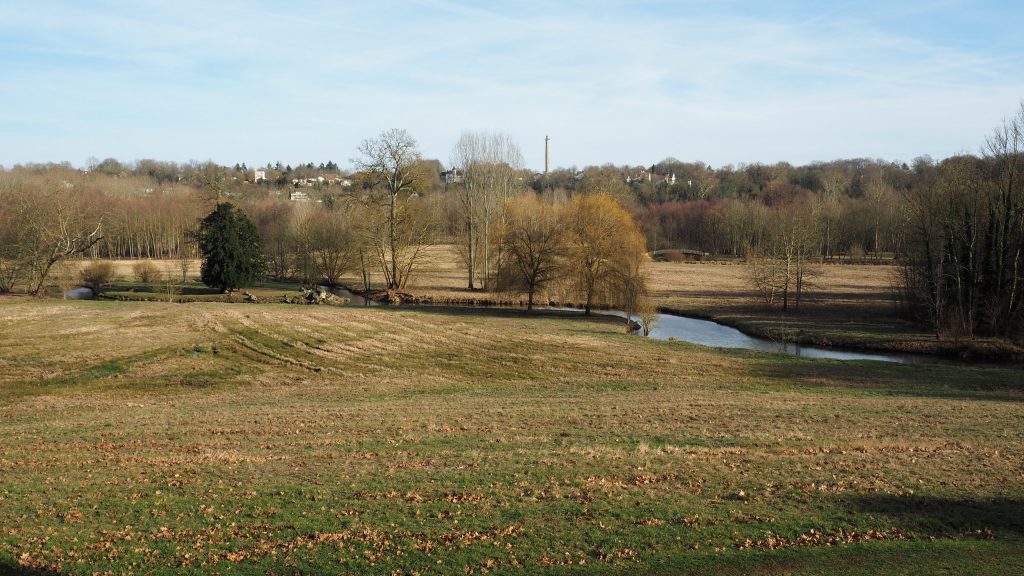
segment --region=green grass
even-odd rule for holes
[[[73,302],[0,299],[0,572],[47,573],[485,573],[903,574],[1020,573],[1024,554],[1024,392],[1020,370],[825,361],[703,348],[624,335],[616,322],[498,311],[478,315],[441,309],[349,308],[275,305]]]

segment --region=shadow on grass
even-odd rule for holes
[[[403,304],[399,306],[380,306],[379,309],[383,309],[432,313],[453,316],[504,318],[545,318],[568,319],[585,319],[605,323],[614,323],[621,324],[625,321],[619,317],[607,314],[593,313],[588,317],[580,310],[571,310],[540,308],[528,310],[524,307],[512,306],[447,305],[425,304]]]
[[[955,499],[915,496],[865,495],[852,498],[848,503],[856,513],[887,516],[898,526],[924,532],[933,535],[954,536],[969,533],[983,536],[1024,537],[1024,500],[1002,498],[992,499]]]
[[[0,574],[12,576],[55,576],[60,573],[53,570],[41,568],[34,568],[22,566],[15,560],[9,557],[0,556]]]
[[[159,283],[145,284],[139,283],[128,283],[124,284],[114,284],[107,287],[103,291],[104,295],[118,294],[155,295],[162,295],[166,294],[167,290],[166,286]],[[202,285],[196,284],[188,284],[184,285],[176,284],[174,286],[175,296],[182,296],[219,295],[223,294],[219,290]]]
[[[977,367],[958,365],[923,364],[919,365],[866,362],[810,361],[781,356],[759,363],[751,363],[750,372],[776,381],[781,380],[800,387],[839,390],[882,395],[1012,402],[1024,402],[1024,386],[1021,382],[1022,369],[1011,367]]]

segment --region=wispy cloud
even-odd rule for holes
[[[390,1],[370,3],[187,2],[167,4],[44,1],[20,7],[0,6],[0,163],[104,157],[212,158],[222,162],[347,160],[361,140],[393,125],[410,129],[429,156],[447,159],[451,145],[465,127],[508,130],[522,143],[529,164],[540,166],[543,135],[553,135],[557,164],[649,163],[668,156],[722,163],[870,156],[907,160],[925,152],[938,157],[975,147],[1024,94],[1024,51],[1014,26],[1024,11],[1013,4],[953,2],[851,3],[835,7],[806,2],[755,3],[739,2],[473,2],[457,0]]]

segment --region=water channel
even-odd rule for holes
[[[840,360],[866,360],[899,363],[920,363],[932,360],[928,358],[894,354],[853,352],[830,348],[803,346],[796,344],[769,340],[748,335],[737,329],[710,321],[690,317],[665,314],[658,314],[656,323],[651,332],[650,337],[662,340],[674,339],[712,347],[748,349],[774,353],[780,353],[804,357]]]
[[[657,315],[657,319],[649,337],[661,340],[676,340],[711,347],[747,349],[771,353],[779,353],[804,357],[851,361],[860,361],[864,360],[897,363],[940,363],[943,359],[923,356],[848,351],[831,348],[804,346],[792,343],[780,342],[748,335],[737,329],[711,321],[684,316],[661,313]],[[377,305],[373,301],[342,289],[333,289],[332,293],[349,299],[349,305],[358,306]],[[549,307],[544,309],[582,313],[582,309],[565,307]],[[623,313],[618,311],[602,311],[597,313],[624,317]]]
[[[865,360],[898,363],[942,363],[943,359],[935,357],[895,354],[854,352],[831,348],[806,346],[769,340],[748,335],[737,329],[707,320],[669,314],[659,314],[649,337],[661,340],[676,340],[711,347],[744,349],[814,358],[841,360]],[[348,299],[349,306],[376,306],[375,302],[362,296],[340,288],[330,290],[333,294]],[[79,288],[65,292],[65,297],[79,299],[93,297],[92,291],[87,288]],[[557,307],[550,310],[582,312],[579,308]],[[598,313],[623,317],[623,312],[603,311]]]

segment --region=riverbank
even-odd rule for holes
[[[652,263],[651,268],[651,292],[659,308],[668,313],[705,319],[736,328],[752,336],[810,346],[833,347],[869,352],[928,355],[974,362],[1024,363],[1024,348],[1006,340],[990,338],[960,339],[945,337],[940,339],[920,325],[903,319],[892,288],[896,271],[894,267],[880,264],[835,264],[820,266],[798,309],[794,306],[784,314],[779,304],[767,305],[751,287],[748,268],[741,262],[704,262],[699,263]]]
[[[954,341],[936,339],[933,335],[930,341],[921,339],[917,333],[912,333],[903,338],[862,333],[854,335],[843,330],[839,320],[832,322],[818,322],[811,326],[802,318],[789,318],[737,317],[725,312],[702,309],[680,309],[664,307],[658,310],[664,313],[684,317],[699,318],[734,328],[754,337],[800,345],[868,352],[932,356],[969,362],[1024,363],[1024,349],[1004,340],[992,339],[978,339]]]
[[[736,329],[750,336],[779,343],[852,352],[932,357],[969,362],[1016,364],[1024,363],[1024,350],[1004,340],[980,339],[953,341],[939,340],[923,332],[916,325],[890,317],[886,323],[875,318],[874,326],[867,329],[863,316],[853,319],[846,318],[846,308],[834,309],[823,308],[820,301],[805,305],[803,312],[795,311],[787,315],[766,314],[762,309],[745,302],[739,314],[736,305],[717,309],[705,305],[708,301],[701,298],[696,308],[658,307],[660,313],[679,317],[706,320]],[[459,295],[457,291],[415,293],[410,291],[364,290],[345,288],[353,293],[382,304],[471,307],[527,307],[526,299],[515,295],[487,293]],[[546,299],[535,306],[582,308],[579,302]],[[608,311],[608,306],[594,306],[595,310]]]
[[[1024,362],[1024,347],[1004,340],[939,338],[920,325],[901,319],[893,289],[895,267],[884,264],[829,264],[820,267],[808,285],[799,309],[782,314],[779,305],[767,306],[751,287],[748,267],[740,261],[714,261],[697,263],[651,262],[649,286],[654,303],[662,312],[710,320],[738,329],[752,336],[807,346],[834,347],[871,353],[919,354],[977,362]],[[452,246],[430,246],[421,267],[411,279],[408,288],[396,295],[406,303],[441,306],[526,307],[526,295],[493,293],[467,290],[465,273]],[[115,262],[121,280],[104,296],[121,300],[242,302],[246,298],[240,293],[229,295],[217,294],[194,281],[198,266],[188,272],[190,282],[172,284],[170,291],[165,284],[147,286],[123,280],[130,276],[134,262]],[[248,289],[260,303],[291,301],[299,293],[300,283],[271,282]],[[578,307],[567,292],[554,286],[538,295],[538,305]],[[159,262],[165,277],[172,277],[176,269],[173,262]],[[359,281],[353,274],[342,278],[344,283],[352,287]],[[377,298],[390,300],[383,291],[377,291]]]

